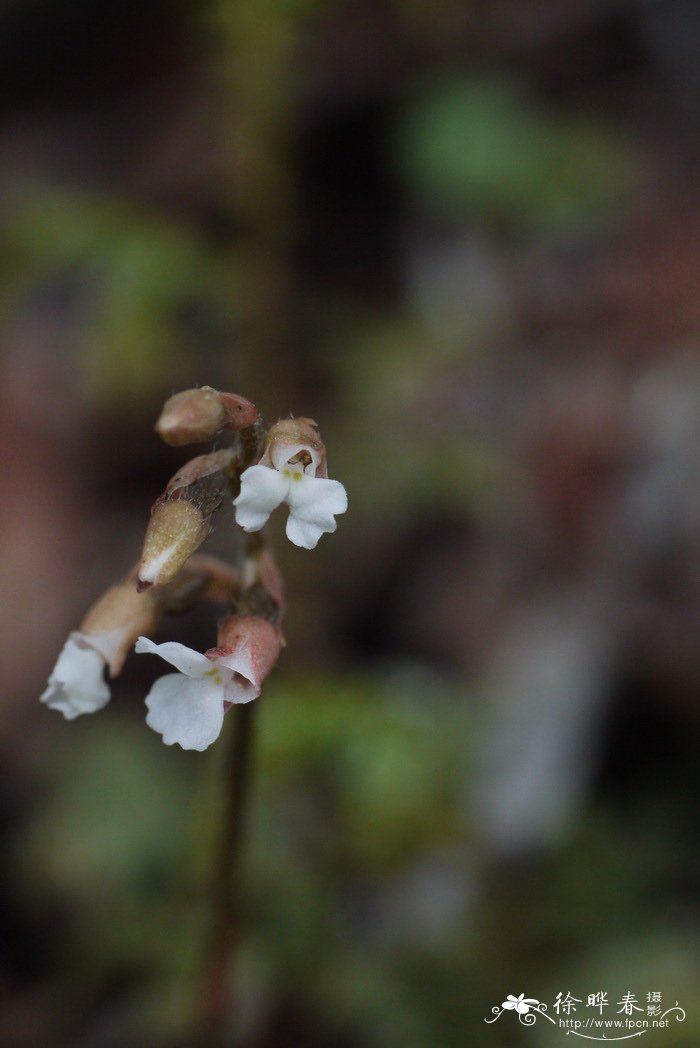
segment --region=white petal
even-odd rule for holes
[[[301,451],[307,451],[311,459],[307,467],[302,467],[300,463],[297,468],[305,474],[315,477],[317,467],[320,460],[319,452],[308,445],[300,444],[286,444],[278,443],[272,447],[271,458],[273,464],[276,470],[281,470],[288,464],[290,459],[296,456]]]
[[[222,687],[207,679],[194,680],[179,674],[169,674],[156,681],[145,701],[149,712],[146,718],[146,724],[161,735],[168,746],[177,743],[184,749],[203,751],[219,736],[223,723],[224,711]]]
[[[195,679],[203,677],[212,670],[212,661],[202,654],[178,642],[168,642],[157,644],[143,636],[138,638],[135,647],[136,653],[150,653],[158,655],[188,677]]]
[[[231,672],[227,675],[227,679],[233,674],[240,675],[250,682],[254,682],[255,678],[255,670],[249,646],[246,642],[243,647],[241,647],[227,655],[217,657],[214,661],[216,665],[224,667]]]
[[[288,493],[290,481],[277,471],[266,466],[254,465],[245,470],[241,476],[241,492],[234,501],[236,522],[247,532],[260,530],[266,523],[271,512],[284,501]]]
[[[104,707],[110,699],[110,690],[104,679],[105,659],[101,654],[85,644],[79,635],[71,635],[62,650],[40,701],[62,713],[66,719],[73,719],[81,714],[94,712]]]
[[[215,660],[217,664],[227,668],[231,672],[231,676],[226,685],[224,697],[227,702],[236,704],[250,702],[260,694],[261,689],[260,684],[255,680],[257,676],[250,651],[247,645],[227,656],[220,657]]]
[[[259,696],[261,689],[252,683],[241,678],[235,678],[224,688],[224,698],[226,702],[233,704],[242,704],[250,702]]]
[[[287,536],[296,545],[309,549],[315,548],[322,534],[335,531],[337,526],[334,515],[347,511],[347,494],[342,484],[335,480],[303,476],[300,480],[292,482],[288,498],[290,513],[286,529]]]

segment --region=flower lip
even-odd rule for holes
[[[237,523],[247,532],[259,531],[265,525],[272,511],[283,502],[287,502],[290,512],[285,533],[296,546],[314,550],[322,534],[336,531],[335,515],[347,511],[347,495],[341,482],[323,477],[313,476],[307,471],[313,468],[313,458],[306,471],[292,467],[276,470],[260,463],[245,470],[241,476],[241,491],[234,501]],[[293,457],[300,449],[292,444]]]

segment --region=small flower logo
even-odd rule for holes
[[[531,1006],[537,1006],[540,1002],[535,999],[527,998],[521,993],[518,997],[508,994],[506,1001],[502,1002],[501,1007],[506,1010],[514,1010],[519,1014],[527,1014],[530,1010]]]

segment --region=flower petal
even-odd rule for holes
[[[234,501],[236,522],[247,532],[260,530],[265,524],[271,512],[284,501],[288,493],[290,481],[277,471],[266,466],[254,465],[245,470],[241,476],[241,491]]]
[[[155,682],[145,701],[149,712],[146,718],[147,725],[160,734],[167,745],[178,744],[184,749],[201,751],[207,748],[220,734],[224,718],[223,688],[207,678],[197,680],[178,674],[168,674]]]
[[[138,638],[135,647],[136,653],[149,653],[158,655],[188,677],[194,679],[203,678],[212,668],[212,662],[204,655],[178,642],[168,642],[157,644],[143,636]]]
[[[97,651],[87,645],[81,635],[71,635],[62,649],[44,692],[39,700],[48,706],[61,712],[66,719],[73,719],[81,714],[94,712],[104,707],[110,699],[110,690],[104,679],[105,658]]]
[[[347,495],[344,487],[339,481],[303,476],[300,480],[291,482],[288,500],[290,508],[290,515],[287,524],[286,532],[289,539],[298,546],[309,549],[315,548],[322,534],[335,531],[337,526],[334,515],[347,511]]]
[[[307,451],[311,461],[305,466],[299,464],[296,468],[305,474],[314,477],[321,457],[318,451],[309,445],[301,444],[288,444],[280,442],[274,444],[271,453],[271,461],[276,470],[283,470],[288,464],[290,459],[294,457],[301,451]]]
[[[227,703],[234,704],[242,704],[250,702],[260,695],[261,688],[245,678],[236,675],[232,679],[225,687],[224,692],[224,698]]]
[[[254,682],[256,674],[251,652],[247,642],[236,650],[224,655],[217,656],[215,660],[217,665],[227,668],[232,673],[243,677],[250,682]]]

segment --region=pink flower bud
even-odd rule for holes
[[[226,417],[224,428],[235,430],[245,428],[254,424],[259,416],[258,410],[253,403],[240,395],[220,392],[219,397],[225,409]]]
[[[169,482],[164,493],[154,505],[145,538],[138,574],[138,590],[142,591],[151,585],[163,585],[175,578],[187,561],[208,535],[210,528],[210,518],[219,507],[229,488],[229,473],[235,460],[235,454],[229,449],[194,458],[182,467]]]
[[[212,439],[222,428],[239,429],[252,425],[258,417],[257,409],[250,401],[236,394],[222,393],[207,386],[176,393],[165,404],[155,427],[156,431],[166,443],[173,447]]]
[[[226,416],[226,412],[217,392],[206,386],[201,388],[187,390],[174,395],[164,405],[155,429],[164,442],[172,446],[178,446],[210,439],[223,427]]]

